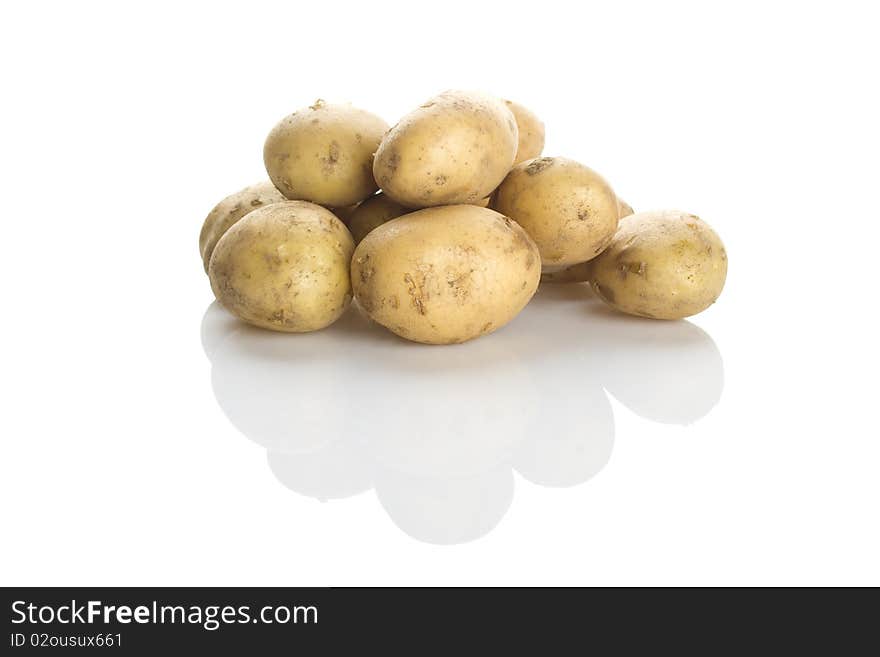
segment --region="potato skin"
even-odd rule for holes
[[[270,178],[287,199],[308,201],[337,208],[353,205],[369,197],[378,187],[372,175],[373,156],[384,134],[388,129],[388,124],[376,115],[349,105],[328,104],[320,100],[308,108],[300,110],[281,120],[270,132],[264,144],[264,162]]]
[[[209,265],[209,276],[215,296],[222,305],[239,318],[251,324],[278,331],[305,332],[320,329],[334,322],[343,312],[351,300],[349,267],[354,245],[348,230],[338,218],[323,207],[305,201],[284,201],[255,210],[231,227],[217,244]]]
[[[393,219],[413,211],[401,205],[381,192],[361,203],[352,213],[347,223],[356,245],[360,243],[364,237],[377,227]]]
[[[615,193],[604,179],[591,169],[577,162],[562,157],[540,157],[520,163],[512,169],[494,195],[492,208],[513,219],[525,229],[538,245],[544,266],[567,266],[591,260],[610,243],[618,224],[619,207]]]
[[[264,181],[244,188],[220,201],[211,211],[204,221],[199,238],[199,247],[205,271],[207,274],[209,261],[217,242],[230,227],[250,212],[262,206],[287,200],[270,181]]]
[[[376,154],[373,166],[374,177],[385,194],[404,206],[418,208],[454,204],[473,204],[489,195],[499,184],[512,166],[517,148],[518,131],[514,115],[500,99],[476,92],[448,91],[431,99],[406,116],[385,135]]]
[[[420,210],[390,221],[373,230],[356,248],[352,262],[352,280],[355,297],[365,312],[375,321],[406,339],[429,344],[460,343],[494,331],[507,323],[520,312],[536,291],[540,276],[540,258],[536,245],[515,222],[491,210],[467,204]]]
[[[726,251],[718,235],[701,218],[679,211],[653,211],[633,214],[621,220],[620,227],[611,244],[593,263],[592,286],[597,295],[613,308],[629,314],[658,319],[680,319],[701,312],[717,300],[723,288],[728,267]]]
[[[518,129],[518,146],[514,161],[514,165],[541,155],[545,142],[545,128],[543,122],[528,108],[507,99],[505,103],[514,115]]]
[[[592,266],[593,260],[561,268],[552,267],[542,271],[541,283],[572,283],[589,282],[591,278]],[[619,216],[621,219],[634,213],[633,209],[624,201],[618,198],[619,212]]]

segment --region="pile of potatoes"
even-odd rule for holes
[[[283,119],[268,134],[263,153],[269,180],[244,189],[222,200],[206,217],[200,236],[200,252],[216,299],[235,316],[257,326],[285,332],[312,332],[334,323],[354,298],[369,318],[408,340],[429,344],[459,343],[493,332],[515,318],[542,283],[589,282],[598,297],[620,312],[657,319],[680,319],[702,311],[718,299],[726,278],[727,256],[719,236],[697,216],[677,211],[634,212],[598,173],[575,160],[542,156],[545,126],[531,111],[513,102],[474,92],[447,91],[425,102],[390,128],[381,118],[357,108],[320,101]]]

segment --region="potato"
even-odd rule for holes
[[[561,268],[557,267],[544,268],[542,271],[541,283],[571,283],[588,282],[590,279],[593,260]],[[633,208],[621,199],[618,199],[619,211],[619,219],[633,214]]]
[[[285,198],[269,180],[245,188],[223,199],[213,208],[204,221],[199,238],[199,247],[205,271],[208,272],[208,265],[215,246],[224,233],[235,223],[250,212],[259,207],[285,200]]]
[[[456,205],[416,211],[381,225],[364,238],[355,251],[352,263],[352,278],[355,297],[363,309],[372,319],[399,335],[413,341],[431,344],[459,343],[489,333],[503,326],[519,313],[536,291],[540,276],[540,257],[536,245],[515,222],[489,209],[466,205]]]
[[[364,237],[381,224],[412,211],[394,201],[383,193],[379,193],[360,204],[350,217],[347,223],[356,244],[360,243]]]
[[[515,157],[514,164],[540,156],[544,147],[545,137],[545,130],[543,122],[532,112],[523,106],[507,99],[505,103],[514,115],[518,129],[518,147]]]
[[[518,131],[513,114],[500,99],[474,92],[448,91],[433,98],[406,116],[385,135],[378,149],[373,166],[374,176],[385,194],[402,205],[415,208],[454,204],[473,204],[486,197],[497,187],[512,166],[517,148]]]
[[[209,265],[209,275],[213,291],[219,302],[240,319],[260,327],[287,332],[306,332],[323,328],[337,319],[349,304],[351,297],[349,266],[354,247],[352,238],[345,226],[337,217],[323,207],[305,201],[285,201],[266,206],[252,212],[230,228],[217,244]]]
[[[372,172],[373,156],[388,126],[384,120],[366,111],[347,105],[328,104],[319,99],[314,105],[290,115],[278,123],[269,134],[264,145],[264,161],[269,177],[287,199],[311,201],[323,205],[340,208],[358,203],[373,194],[377,188]]]
[[[727,255],[720,238],[708,225],[696,216],[677,211],[656,211],[633,214],[621,220],[620,227],[611,244],[593,263],[592,286],[597,295],[614,308],[629,314],[658,319],[680,319],[700,312],[712,304],[721,293],[727,273]]]
[[[558,157],[543,157],[522,162],[512,169],[496,192],[491,207],[519,223],[534,240],[539,248],[544,266],[566,266],[591,260],[603,250],[611,240],[617,227],[619,210],[616,195],[606,181],[594,171],[575,161]]]

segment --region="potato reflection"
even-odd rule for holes
[[[483,472],[464,476],[450,477],[417,476],[381,467],[377,473],[376,490],[380,503],[398,527],[413,538],[425,542],[445,545],[463,543],[480,538],[494,529],[509,509],[513,498],[514,480],[513,473],[508,464],[502,464]]]
[[[491,337],[445,348],[408,343],[371,324],[355,307],[329,329],[305,335],[274,334],[232,322],[215,303],[205,313],[201,338],[212,365],[212,383],[217,400],[234,427],[268,449],[269,468],[287,488],[319,500],[339,499],[374,489],[383,508],[403,531],[418,540],[441,544],[460,543],[482,537],[500,522],[513,500],[513,469],[530,482],[544,486],[571,486],[587,482],[609,462],[614,442],[614,420],[606,389],[633,411],[655,421],[688,423],[700,418],[718,401],[724,383],[721,357],[710,336],[689,322],[649,322],[616,315],[594,300],[585,285],[560,285],[543,288],[518,319]]]
[[[413,475],[452,477],[478,474],[510,460],[515,445],[525,440],[530,421],[535,412],[536,392],[530,373],[519,360],[515,352],[491,341],[475,341],[449,348],[405,344],[400,340],[393,348],[365,355],[361,362],[368,371],[383,372],[374,379],[375,384],[359,391],[358,417],[363,431],[368,431],[375,459],[387,467]]]
[[[374,466],[366,441],[348,436],[331,442],[322,449],[309,453],[296,453],[268,450],[268,464],[276,478],[288,488],[300,494],[315,498],[321,501],[346,498],[369,490],[373,487],[374,475]]]
[[[241,325],[231,332],[212,350],[212,382],[214,393],[222,409],[235,427],[250,439],[271,450],[290,452],[309,452],[326,447],[338,436],[344,435],[346,420],[345,356],[336,352],[338,341],[332,335],[322,332],[293,337]]]
[[[643,417],[660,423],[689,424],[706,415],[720,400],[723,387],[723,366],[721,356],[713,340],[700,328],[686,321],[666,322],[635,318],[629,318],[614,330],[615,348],[607,350],[603,355],[602,380],[607,391],[628,408]]]
[[[529,337],[523,343],[531,358],[562,359],[566,364],[565,379],[573,377],[596,382],[632,411],[649,420],[666,423],[689,424],[706,415],[720,400],[724,382],[722,357],[712,338],[700,328],[687,321],[659,321],[629,316],[612,310],[595,297],[587,284],[558,284],[543,286],[523,314],[519,331]],[[554,325],[549,331],[545,320],[548,315],[553,317]]]
[[[548,376],[543,387],[544,394],[553,396],[556,404],[544,404],[532,432],[533,438],[519,446],[513,462],[516,469],[523,477],[535,484],[553,487],[568,487],[586,482],[598,473],[610,459],[614,442],[614,422],[611,406],[602,388],[594,384],[575,386],[561,376]]]

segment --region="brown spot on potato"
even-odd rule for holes
[[[622,279],[626,278],[628,273],[632,273],[641,276],[645,276],[647,265],[644,261],[638,260],[628,259],[636,255],[632,249],[625,248],[616,255],[617,269]]]
[[[281,267],[282,261],[281,257],[277,253],[267,252],[263,254],[263,257],[269,270],[274,271]]]
[[[386,166],[391,173],[395,173],[400,163],[400,157],[398,151],[392,151],[388,156],[386,162]]]
[[[446,184],[447,180],[446,176],[442,175],[437,175],[439,176],[436,176],[434,181],[437,186],[442,186]]]
[[[332,174],[340,157],[340,147],[337,141],[333,140],[328,147],[328,152],[326,157],[322,158],[322,169],[325,175],[329,175]]]
[[[554,163],[554,158],[550,157],[542,157],[532,160],[525,168],[525,172],[530,176],[534,176],[550,166]]]
[[[291,182],[288,178],[281,178],[278,183],[284,193],[285,196],[289,197],[294,194],[294,190],[293,186]]]
[[[357,259],[356,263],[360,268],[360,272],[359,277],[362,283],[367,283],[373,275],[375,270],[369,263],[371,255],[367,254]]]
[[[447,281],[447,286],[451,289],[453,297],[461,304],[465,303],[471,292],[471,279],[474,269],[467,271],[461,272],[456,275],[452,273],[448,274]]]
[[[420,315],[426,315],[425,301],[427,300],[427,292],[424,288],[424,276],[420,276],[420,281],[416,282],[410,274],[406,273],[404,276],[404,281],[408,286],[408,292],[411,298],[413,305]]]

